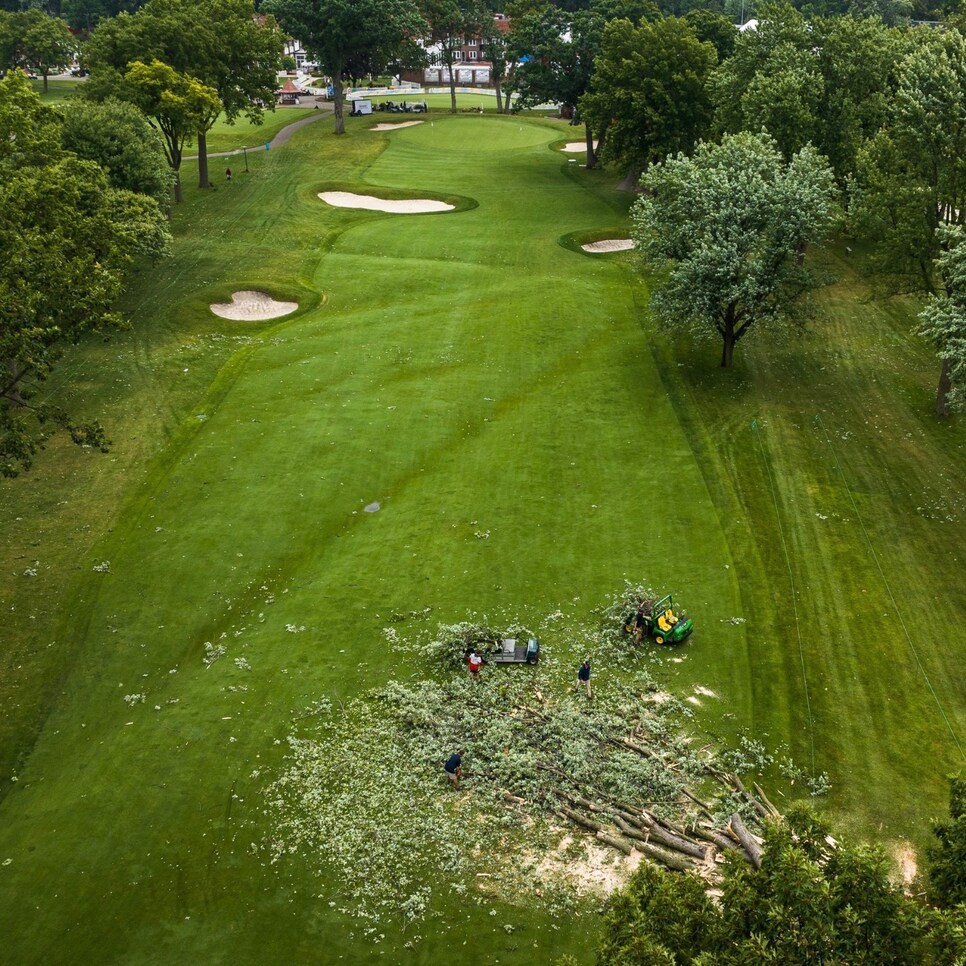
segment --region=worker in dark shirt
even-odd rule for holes
[[[459,790],[459,781],[462,774],[461,763],[464,750],[459,750],[450,756],[444,764],[444,769],[450,781],[452,782],[455,789]]]
[[[583,661],[578,670],[578,688],[582,685],[585,691],[587,698],[591,698],[591,689],[590,676],[591,670],[589,657]]]

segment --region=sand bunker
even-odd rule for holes
[[[411,120],[397,123],[381,123],[374,126],[369,130],[376,131],[385,131],[408,127],[424,123],[422,120]]]
[[[582,141],[567,142],[561,150],[567,153],[577,153],[586,151],[586,142]],[[598,145],[598,141],[594,141],[593,144],[595,150]]]
[[[233,293],[231,303],[214,303],[209,306],[212,312],[220,317],[232,320],[251,321],[266,320],[286,315],[298,309],[298,303],[277,301],[267,294],[261,292],[245,290]]]
[[[389,200],[365,195],[360,195],[348,192],[323,192],[318,195],[321,200],[335,207],[352,208],[371,210],[393,213],[417,213],[451,211],[455,206],[440,201],[421,199]]]
[[[596,253],[622,251],[630,250],[634,248],[634,242],[630,239],[606,239],[582,245],[582,250]]]

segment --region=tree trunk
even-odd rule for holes
[[[723,341],[721,368],[730,368],[732,364],[735,346],[738,340],[736,312],[736,305],[732,302],[727,307],[725,315],[719,328]]]
[[[498,115],[503,113],[502,90],[500,82],[496,81],[494,85],[496,99],[497,111]]]
[[[948,359],[943,359],[936,397],[935,410],[936,417],[945,418],[949,416],[949,395],[951,388],[951,361]]]
[[[175,172],[174,195],[176,203],[181,203],[183,199],[182,186],[180,176],[180,171],[176,169]]]
[[[760,846],[747,829],[739,815],[736,813],[731,816],[730,826],[734,833],[741,843],[753,866],[757,869],[761,867],[761,861],[762,851]]]
[[[197,136],[198,144],[198,160],[199,182],[199,189],[205,189],[210,188],[208,167],[206,132],[199,131]]]
[[[43,81],[43,91],[45,94],[48,93],[48,72],[45,68],[42,73]]]
[[[586,166],[587,170],[593,170],[596,166],[596,154],[593,142],[593,133],[589,125],[585,123],[585,138],[587,157]]]
[[[344,88],[340,70],[333,72],[334,106],[335,124],[335,131],[336,135],[341,135],[345,133],[344,114]]]
[[[450,64],[449,69],[449,74],[450,80],[449,82],[451,98],[451,113],[457,113],[456,84],[454,64]]]
[[[27,370],[19,371],[16,359],[8,359],[6,366],[9,376],[8,387],[2,397],[7,399],[15,409],[23,408],[25,404],[22,396],[20,392],[20,382]]]

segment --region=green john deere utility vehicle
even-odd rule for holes
[[[645,636],[651,638],[658,644],[677,644],[687,639],[693,631],[692,619],[675,614],[671,595],[668,595],[656,601],[646,599],[641,601],[636,610],[628,615],[624,622],[624,631],[639,643]]]

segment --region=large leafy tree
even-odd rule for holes
[[[943,237],[938,228],[945,223],[966,223],[966,38],[957,29],[916,31],[910,36],[908,52],[898,64],[896,88],[886,124],[860,153],[854,186],[852,212],[856,225],[876,241],[878,267],[893,276],[899,286],[931,292],[937,290],[936,261],[942,249]],[[945,415],[950,410],[946,394],[950,386],[949,360],[941,366],[937,394],[936,414]]]
[[[889,880],[889,861],[880,850],[838,843],[829,836],[829,828],[805,811],[797,810],[768,829],[760,869],[735,860],[727,864],[720,904],[713,903],[705,894],[704,881],[690,874],[678,875],[643,865],[625,890],[613,898],[605,920],[605,935],[597,961],[602,966],[635,963],[741,966],[756,962],[800,966],[829,963],[907,966],[938,965],[916,904]]]
[[[64,148],[82,158],[96,162],[105,172],[112,186],[154,197],[164,208],[169,203],[173,181],[173,174],[167,161],[162,139],[138,108],[130,103],[113,98],[100,102],[73,99],[64,106],[61,139]]]
[[[192,77],[216,92],[218,103],[198,119],[198,128],[192,133],[198,140],[200,188],[209,187],[206,134],[221,114],[232,124],[241,115],[258,124],[267,105],[273,104],[283,40],[272,18],[263,21],[256,18],[252,0],[151,0],[133,15],[123,14],[101,23],[83,50],[85,59],[93,74],[86,88],[92,98],[116,94],[118,79],[134,61],[146,63],[157,60],[173,68],[179,74]]]
[[[946,416],[950,410],[962,410],[966,404],[966,231],[961,225],[944,225],[938,229],[938,239],[942,249],[937,259],[937,267],[942,286],[942,291],[930,296],[920,315],[918,330],[936,345],[942,365],[936,400],[936,415]],[[954,795],[954,806],[963,806],[966,801],[961,783],[958,787],[960,796]],[[966,828],[966,807],[961,814],[953,817],[962,819]],[[962,901],[966,901],[966,878],[964,880]],[[966,841],[960,843],[960,851],[966,851]]]
[[[651,304],[664,323],[705,336],[715,332],[722,340],[721,366],[731,366],[735,347],[753,328],[790,319],[801,296],[812,282],[802,265],[806,245],[823,237],[833,220],[837,194],[831,169],[814,148],[807,146],[785,161],[773,140],[766,135],[739,134],[726,136],[720,144],[700,143],[692,158],[680,154],[650,168],[641,181],[647,193],[634,204],[634,240],[661,276]]]
[[[819,127],[819,110],[823,89],[823,78],[819,70],[815,39],[803,17],[787,2],[763,4],[759,11],[758,29],[747,31],[739,35],[732,55],[715,71],[711,84],[716,111],[716,123],[720,131],[730,133],[746,130],[768,132],[776,141],[786,158],[811,141],[815,141]]]
[[[411,39],[425,33],[425,24],[415,7],[407,0],[265,0],[262,9],[275,15],[285,30],[300,40],[306,50],[315,57],[322,68],[332,78],[334,93],[335,132],[344,134],[344,81],[352,77],[361,62],[378,71],[395,59],[400,48]]]
[[[136,60],[130,64],[123,77],[119,92],[122,97],[137,106],[162,137],[166,156],[175,180],[175,200],[182,201],[180,171],[185,145],[213,113],[217,114],[219,103],[217,93],[193,76],[181,73],[161,61],[153,60],[149,65]]]
[[[578,11],[573,15],[549,6],[535,13],[531,13],[514,22],[509,38],[511,58],[519,62],[507,86],[517,96],[517,107],[530,107],[545,103],[558,103],[564,115],[570,115],[574,124],[582,122],[577,106],[589,88],[602,38],[604,19],[593,11]],[[594,131],[585,123],[588,168],[595,166]]]
[[[594,131],[606,134],[599,158],[638,172],[676,152],[690,153],[698,141],[707,134],[713,112],[707,93],[707,79],[718,58],[711,44],[700,42],[686,21],[676,18],[667,18],[652,22],[644,22],[637,28],[628,20],[611,21],[605,28],[589,92],[580,99],[581,112]]]
[[[168,236],[165,218],[154,198],[113,187],[97,164],[63,150],[58,115],[44,107],[18,71],[0,82],[0,248],[4,256],[0,261],[0,475],[13,475],[30,466],[37,449],[55,427],[65,428],[76,442],[103,446],[104,434],[96,424],[79,422],[64,410],[39,399],[37,388],[50,374],[65,346],[91,331],[123,324],[113,307],[132,261],[139,256],[157,256],[165,252]]]
[[[65,22],[58,17],[52,17],[37,11],[30,11],[21,42],[21,51],[24,62],[41,74],[43,81],[43,90],[47,92],[49,74],[66,66],[74,56],[76,44]]]
[[[961,912],[966,913],[966,776],[961,775],[950,778],[950,818],[934,823],[933,830],[936,840],[927,850],[927,871],[931,897],[940,907],[949,908],[960,907]],[[959,257],[966,260],[966,252]]]

